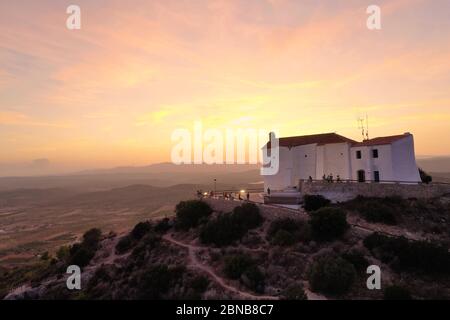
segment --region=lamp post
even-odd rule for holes
[[[217,179],[214,179],[214,194],[216,197],[216,183]]]

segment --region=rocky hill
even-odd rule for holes
[[[81,242],[60,249],[54,257],[46,256],[35,266],[0,271],[0,293],[7,299],[384,299],[450,299],[449,204],[447,199],[434,199],[427,203],[417,203],[416,200],[359,198],[344,204],[332,205],[322,198],[313,196],[305,200],[304,209],[299,211],[249,203],[214,199],[183,201],[176,206],[176,217],[138,223],[131,231],[120,234],[102,234],[97,228],[86,232]],[[67,265],[79,265],[82,269],[81,290],[67,290]],[[367,290],[367,265],[378,265],[381,269],[382,290]]]

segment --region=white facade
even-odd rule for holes
[[[376,138],[361,142],[357,142],[335,134],[326,134],[298,137],[280,138],[280,157],[279,170],[277,174],[264,176],[265,189],[280,190],[297,186],[300,179],[309,179],[320,180],[324,176],[332,175],[335,180],[338,176],[342,180],[353,180],[363,182],[405,182],[416,183],[421,181],[415,158],[413,135],[406,133],[402,135]],[[262,150],[266,153],[267,144]]]

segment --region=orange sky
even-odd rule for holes
[[[409,132],[414,133],[417,155],[450,155],[450,4],[449,0],[331,1],[267,0],[217,1],[185,0],[143,1],[83,0],[71,1],[29,1],[0,2],[0,164],[26,163],[41,158],[49,159],[51,163],[72,168],[107,167],[122,165],[139,165],[170,160],[171,132],[180,127],[192,128],[194,120],[201,120],[206,128],[247,128],[278,129],[282,136],[329,132],[336,132],[360,140],[356,117],[369,113],[371,137]],[[372,32],[366,28],[366,7],[376,3],[382,8],[382,30]],[[82,30],[66,30],[66,6],[78,3],[82,14]]]

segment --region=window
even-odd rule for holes
[[[376,182],[380,182],[380,176],[379,171],[374,171],[374,181]]]
[[[357,159],[361,159],[362,158],[361,151],[359,150],[357,151],[356,152],[356,157]]]
[[[373,149],[372,152],[373,158],[378,158],[378,149]]]

